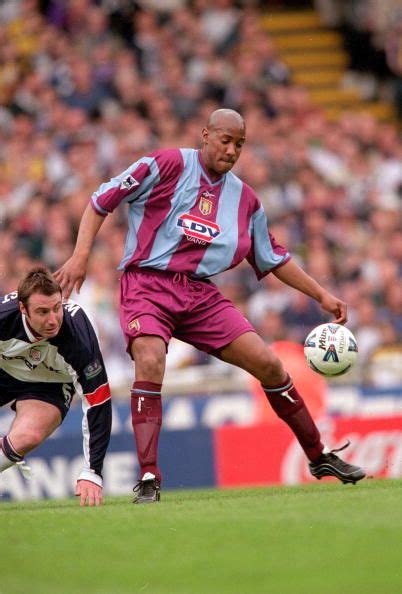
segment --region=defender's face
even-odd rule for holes
[[[50,296],[48,296],[38,293],[33,293],[29,298],[28,303],[26,308],[20,301],[20,310],[26,317],[28,323],[34,332],[44,338],[51,338],[56,336],[60,330],[63,320],[63,315],[62,298],[60,293],[56,293]]]
[[[245,132],[244,127],[239,127],[235,126],[227,126],[210,130],[206,127],[203,131],[203,146],[202,153],[206,169],[214,176],[219,176],[224,174],[231,170],[238,159],[245,141]]]

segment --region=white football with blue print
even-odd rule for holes
[[[304,344],[304,353],[309,366],[316,372],[327,377],[333,377],[345,374],[350,370],[357,360],[358,352],[357,342],[351,331],[343,325],[332,323],[325,323],[314,328],[308,335]]]

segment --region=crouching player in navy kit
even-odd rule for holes
[[[234,305],[219,292],[209,277],[234,267],[246,258],[260,279],[271,272],[283,282],[313,298],[342,325],[347,319],[346,304],[323,288],[299,267],[269,233],[263,206],[253,190],[230,171],[239,157],[246,137],[245,123],[241,115],[233,110],[221,109],[212,113],[203,131],[201,151],[188,148],[161,150],[142,158],[96,191],[83,216],[74,254],[55,275],[67,297],[74,287],[79,290],[84,280],[93,241],[105,217],[121,203],[127,203],[129,228],[121,268],[121,325],[127,341],[127,349],[135,362],[135,381],[131,390],[132,420],[141,472],[135,503],[159,501],[161,476],[157,458],[158,437],[162,420],[161,393],[167,347],[172,335],[245,370],[261,382],[271,406],[293,431],[310,462],[310,472],[318,478],[329,474],[345,482],[355,482],[366,476],[362,469],[345,462],[321,443],[320,434],[302,398],[278,358]]]
[[[0,438],[0,473],[16,463],[25,476],[29,477],[29,469],[24,462],[24,456],[43,442],[62,422],[69,409],[73,397],[77,394],[81,397],[83,410],[83,446],[85,463],[76,483],[76,495],[80,496],[80,505],[98,505],[102,503],[102,467],[111,432],[111,406],[109,385],[97,338],[89,320],[79,305],[72,302],[62,302],[61,288],[46,268],[38,267],[29,272],[20,283],[17,291],[0,298],[0,406],[10,403],[16,414],[8,434]]]

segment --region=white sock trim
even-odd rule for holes
[[[2,449],[0,447],[0,473],[9,468],[15,464],[15,462],[11,461],[7,456],[6,457]]]

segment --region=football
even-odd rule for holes
[[[325,323],[314,328],[307,337],[304,344],[304,352],[309,366],[316,372],[324,376],[333,377],[344,374],[349,371],[357,359],[358,349],[356,340],[352,333],[344,326],[333,323]]]

